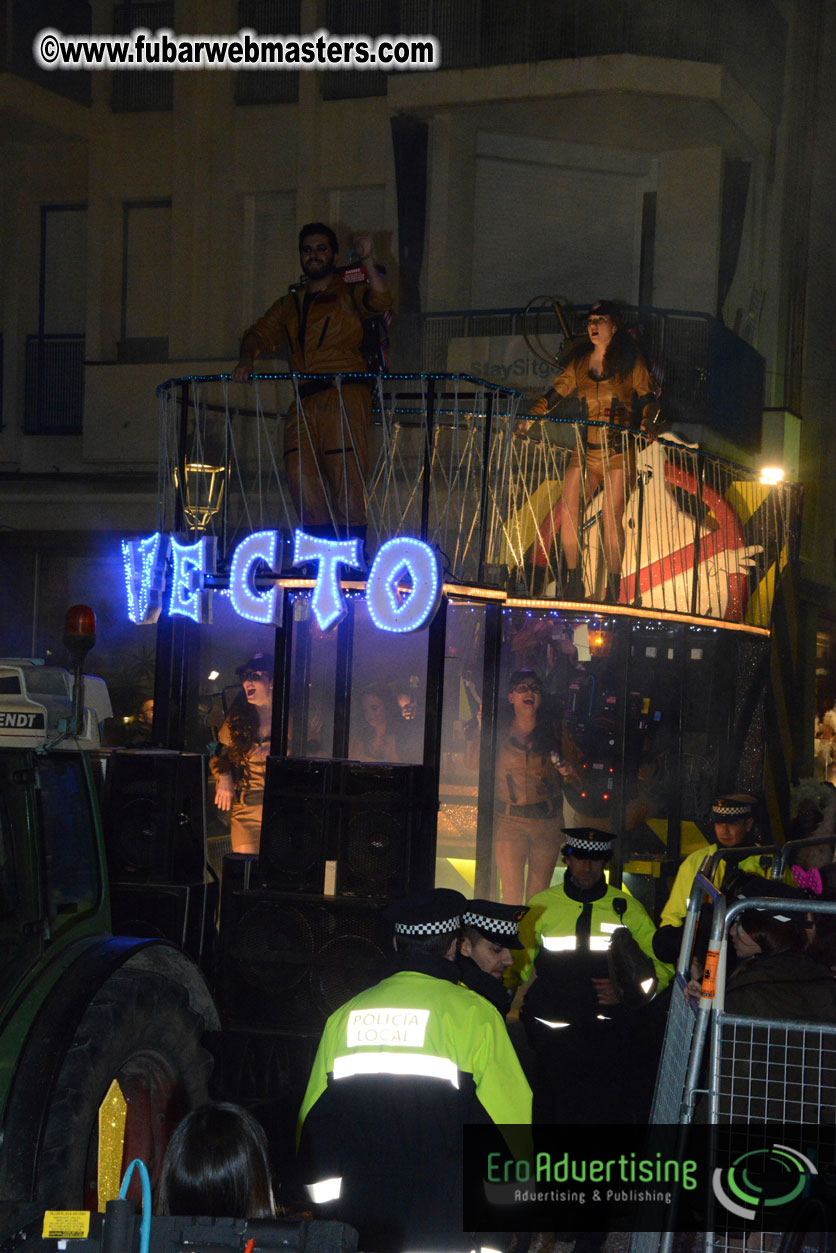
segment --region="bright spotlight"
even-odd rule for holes
[[[760,474],[760,481],[762,485],[776,485],[782,482],[784,478],[784,472],[782,467],[770,466],[766,466],[761,469]]]

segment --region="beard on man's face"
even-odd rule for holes
[[[302,269],[304,274],[309,278],[316,279],[330,276],[334,269],[334,255],[330,254],[327,256],[308,256],[302,260]]]

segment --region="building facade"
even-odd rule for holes
[[[581,308],[602,295],[671,318],[671,360],[687,354],[694,380],[709,396],[701,417],[686,413],[681,432],[712,453],[752,466],[776,462],[806,487],[796,664],[807,685],[788,721],[796,737],[795,772],[812,768],[813,672],[819,670],[821,712],[835,701],[834,497],[824,450],[827,446],[833,352],[828,316],[836,272],[830,216],[835,96],[825,68],[836,40],[830,0],[701,0],[697,3],[618,0],[602,8],[565,0],[403,0],[400,5],[342,0],[236,0],[49,4],[5,6],[0,86],[3,258],[0,273],[3,378],[0,483],[9,614],[4,652],[42,652],[57,638],[63,604],[101,586],[118,535],[154,529],[159,495],[156,386],[168,377],[229,370],[243,329],[297,277],[296,235],[300,224],[319,217],[333,224],[347,253],[351,232],[368,227],[401,290],[400,362],[414,369],[427,364],[414,346],[420,319],[473,311],[519,310],[541,295]],[[435,34],[440,43],[442,67],[427,72],[275,71],[45,72],[32,62],[31,37],[46,26],[99,34],[168,28],[180,35],[301,32]],[[455,369],[487,358],[498,323],[446,335],[432,367]],[[728,392],[740,370],[763,385],[759,428],[737,423]],[[106,604],[99,613],[113,622],[113,658],[126,645]],[[131,650],[138,675],[150,665],[144,644]]]

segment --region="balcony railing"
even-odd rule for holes
[[[84,375],[85,337],[81,335],[29,335],[26,342],[24,428],[26,434],[70,435],[82,433],[84,401]]]
[[[239,105],[254,105],[293,102],[298,101],[300,76],[298,71],[268,69],[255,71],[251,70],[238,71],[235,80],[235,102]],[[251,29],[262,35],[272,36],[280,32],[284,35],[301,33],[301,0],[238,0],[237,9],[236,30]]]
[[[366,377],[373,394],[372,464],[366,484],[369,556],[386,540],[402,534],[419,536],[437,549],[449,580],[499,587],[511,596],[566,600],[570,589],[561,555],[562,486],[572,451],[583,448],[589,422],[537,423],[521,437],[517,417],[527,408],[523,394],[462,375],[429,374],[335,377],[334,384]],[[800,527],[800,489],[791,485],[761,485],[753,471],[709,455],[670,436],[653,441],[613,426],[607,432],[611,456],[622,456],[629,481],[624,513],[620,597],[621,605],[768,627],[776,580],[794,554]],[[304,428],[306,408],[298,387],[313,376],[280,374],[257,377],[250,386],[231,383],[226,376],[174,379],[161,386],[160,530],[215,534],[222,567],[240,539],[254,530],[275,529],[287,533],[305,521],[294,509],[283,468],[284,412],[295,403]],[[610,486],[605,466],[603,490],[582,500],[577,521],[586,598],[600,601],[606,588],[602,503]],[[331,514],[337,534],[340,521],[336,505]]]
[[[155,68],[146,70],[114,71],[112,75],[112,107],[115,112],[171,111],[173,104],[174,73],[170,70]],[[145,28],[153,31],[175,27],[175,4],[170,0],[141,0],[141,2],[120,3],[113,6],[113,30],[115,35],[127,35],[134,29]]]

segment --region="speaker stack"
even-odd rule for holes
[[[301,1164],[297,1161],[295,1139],[296,1123],[319,1042],[319,1033],[300,1030],[284,1030],[267,1026],[238,1027],[225,1024],[223,1031],[205,1033],[201,1043],[213,1055],[213,1065],[210,1077],[210,1094],[213,1100],[231,1101],[248,1109],[263,1126],[267,1134],[275,1176],[274,1189],[277,1201],[295,1204],[304,1191],[305,1180],[301,1175]]]
[[[109,872],[114,933],[167,939],[183,947],[196,961],[206,961],[212,949],[218,905],[217,882],[206,882],[206,762],[200,754],[144,750],[114,751],[108,756],[103,795],[103,824]]]
[[[423,766],[272,758],[267,763],[261,844],[258,858],[232,854],[224,859],[221,916],[221,951],[219,991],[224,1008],[233,1021],[308,1033],[319,1031],[328,1015],[353,996],[391,973],[391,928],[381,917],[390,900],[433,886],[435,856],[434,820],[436,807],[431,772]]]
[[[264,884],[308,893],[329,890],[339,896],[347,895],[395,898],[432,885],[434,861],[433,807],[430,802],[431,772],[423,766],[334,761],[330,762],[272,758],[267,766],[259,873]]]
[[[214,949],[218,908],[218,884],[212,881],[175,885],[116,883],[111,886],[111,906],[114,934],[130,936],[166,939],[180,946],[199,964],[209,962]]]

